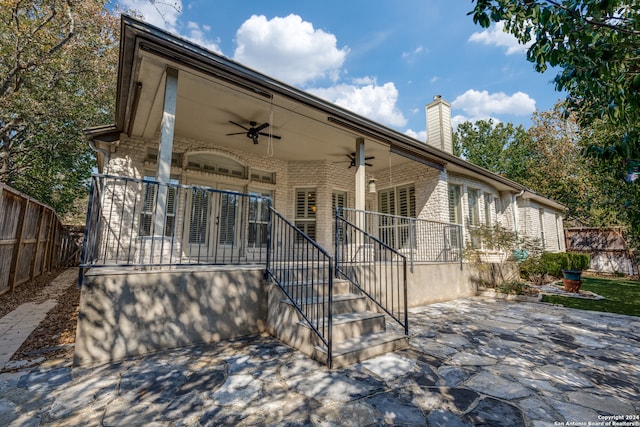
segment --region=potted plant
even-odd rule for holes
[[[586,269],[590,266],[590,258],[589,254],[577,253],[565,253],[561,259],[561,263],[563,278],[563,284],[566,291],[575,293],[579,292],[582,281],[581,279],[582,271]]]

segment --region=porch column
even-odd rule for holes
[[[365,211],[366,191],[366,174],[364,138],[361,137],[356,139],[355,156],[355,165],[356,169],[355,178],[355,209],[361,211]],[[356,215],[355,222],[356,226],[362,229],[365,229],[364,218],[364,214],[358,213]]]
[[[157,182],[161,184],[168,184],[170,180],[172,149],[174,134],[176,105],[177,99],[178,75],[178,70],[171,68],[167,68],[166,73],[163,110],[161,123],[160,138],[158,152],[156,178]],[[154,235],[164,235],[164,227],[166,216],[167,199],[168,187],[159,184],[156,202],[156,214],[154,220]]]

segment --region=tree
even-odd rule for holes
[[[525,155],[521,152],[526,145],[527,133],[521,125],[516,127],[510,123],[501,123],[495,124],[492,119],[475,121],[475,123],[467,122],[460,124],[454,134],[454,154],[463,157],[468,161],[495,173],[509,177],[516,180],[526,174]]]
[[[615,225],[624,226],[627,230],[627,235],[630,245],[636,248],[640,247],[640,197],[640,187],[628,171],[630,162],[622,156],[589,156],[591,160],[590,164],[594,184],[600,191],[601,199],[590,205],[590,224],[594,226],[604,226]],[[625,131],[607,123],[607,119],[594,121],[593,126],[581,130],[581,145],[588,148],[596,146],[600,141],[623,139]]]
[[[599,177],[594,176],[591,158],[583,157],[579,126],[572,114],[567,117],[562,113],[563,105],[559,102],[552,110],[534,113],[532,120],[533,124],[528,131],[530,137],[526,153],[528,165],[527,173],[522,183],[537,192],[563,204],[568,208],[568,217],[579,218],[583,222],[589,222],[591,206],[599,205],[602,199],[600,189],[595,183],[599,181]]]
[[[503,22],[505,31],[512,34],[523,44],[533,42],[527,51],[527,59],[534,63],[537,71],[544,72],[549,67],[557,67],[559,71],[554,80],[557,91],[567,91],[567,110],[574,112],[581,126],[587,126],[599,120],[606,120],[609,125],[622,130],[619,139],[597,140],[589,149],[593,155],[605,158],[619,157],[631,162],[640,158],[640,148],[637,142],[640,135],[640,19],[640,3],[615,0],[475,0],[476,4],[472,12],[474,22],[486,28],[493,22]]]
[[[61,213],[65,212],[82,192],[94,164],[93,155],[82,134],[82,128],[113,121],[111,109],[115,95],[115,81],[117,58],[118,20],[106,10],[106,0],[30,0],[0,0],[0,180],[52,206]]]

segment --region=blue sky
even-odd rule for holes
[[[532,112],[548,110],[563,96],[553,89],[553,72],[537,73],[526,59],[526,48],[495,25],[486,30],[476,26],[467,14],[473,7],[472,1],[448,0],[403,0],[394,2],[382,0],[317,1],[251,0],[223,1],[199,0],[119,0],[120,8],[137,10],[142,19],[275,78],[317,95],[385,125],[425,141],[425,107],[437,93],[451,103],[454,126],[463,121],[493,118],[497,121],[530,126]]]

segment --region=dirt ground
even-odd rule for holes
[[[57,305],[47,313],[46,317],[21,346],[10,360],[14,361],[30,360],[29,366],[40,364],[48,360],[64,358],[71,360],[73,354],[80,294],[76,280],[70,280],[63,292],[56,297]],[[30,282],[20,285],[13,293],[8,292],[0,296],[0,318],[12,311],[20,305],[27,302],[40,303],[51,297],[43,291],[65,268],[41,276]]]

